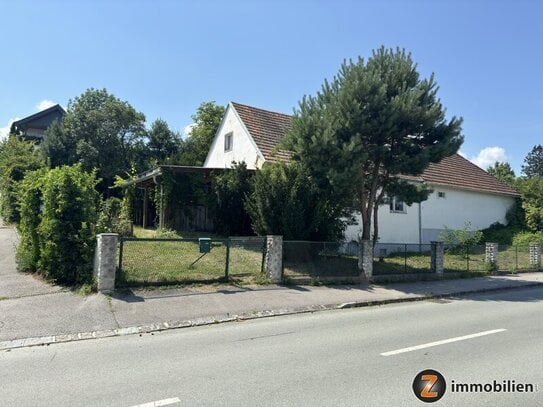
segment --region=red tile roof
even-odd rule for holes
[[[421,177],[426,183],[430,184],[457,187],[457,188],[494,193],[516,196],[520,195],[517,191],[508,185],[499,181],[499,180],[468,160],[458,154],[453,155],[445,158],[438,163],[430,165],[423,173]]]
[[[447,186],[463,189],[515,196],[519,196],[518,192],[510,186],[499,181],[494,177],[457,153],[435,164],[431,164],[420,176],[402,176],[402,178],[417,181],[423,181],[429,184]],[[280,141],[291,127],[291,116],[284,114],[261,109],[237,103],[231,102],[233,106],[260,150],[264,156],[265,160],[273,162],[289,160],[292,154],[288,151],[276,149]]]
[[[273,162],[290,159],[291,153],[288,151],[276,149],[280,141],[291,127],[291,116],[257,108],[233,102],[231,102],[256,144],[264,156],[265,160]]]

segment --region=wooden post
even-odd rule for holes
[[[160,189],[160,199],[159,218],[159,227],[160,229],[164,229],[165,225],[165,210],[164,195],[163,186],[161,182]]]
[[[145,229],[148,225],[148,205],[149,195],[148,188],[146,187],[144,188],[143,207],[143,216],[142,227]]]

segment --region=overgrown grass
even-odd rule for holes
[[[226,281],[226,265],[227,255],[226,240],[212,239],[211,251],[206,254],[200,253],[197,238],[192,241],[158,241],[125,241],[123,244],[122,271],[118,273],[119,285],[126,286],[195,283],[209,283]],[[262,244],[250,244],[232,241],[229,253],[228,281],[240,284],[260,284],[268,282],[267,278],[262,275]],[[156,237],[147,231],[138,230],[136,236],[150,238]]]

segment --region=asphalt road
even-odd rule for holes
[[[289,316],[147,334],[52,345],[0,352],[0,406],[134,406],[138,405],[205,406],[407,406],[426,405],[415,397],[412,387],[413,378],[422,370],[435,369],[445,377],[447,389],[442,399],[433,404],[444,406],[541,406],[543,401],[543,287],[481,295],[473,295],[450,301],[423,302]],[[505,380],[539,385],[540,393],[460,393],[451,391],[452,380],[456,383],[501,383]]]

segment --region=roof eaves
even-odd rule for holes
[[[512,192],[493,190],[479,187],[461,186],[456,184],[436,182],[437,181],[425,181],[427,185],[432,186],[432,185],[446,187],[454,189],[466,190],[471,191],[490,194],[495,195],[503,195],[516,197],[520,197],[521,195],[520,193],[511,191]]]

